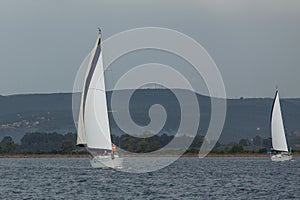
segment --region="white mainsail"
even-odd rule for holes
[[[95,47],[92,53],[91,58],[85,79],[84,84],[83,92],[82,93],[81,104],[78,122],[78,126],[77,145],[85,145],[89,148],[98,149],[105,149],[112,150],[107,107],[104,74],[102,55],[101,48],[101,33],[99,32]]]
[[[271,127],[272,145],[273,149],[277,151],[283,151],[288,152],[288,149],[286,139],[283,122],[282,118],[281,107],[280,108],[279,94],[277,90],[276,93],[273,105],[271,116]]]

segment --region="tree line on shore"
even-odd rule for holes
[[[45,153],[50,154],[83,154],[87,153],[85,148],[76,147],[76,133],[60,134],[55,132],[51,133],[33,132],[31,133],[26,133],[21,140],[19,144],[15,143],[10,136],[5,136],[0,143],[0,154],[41,154]],[[120,136],[112,135],[112,142],[120,148],[130,152],[141,153],[151,152],[160,149],[166,145],[175,138],[173,136],[165,134],[159,135],[154,135],[149,132],[145,132],[142,138],[129,135],[124,135]],[[265,153],[270,149],[271,143],[271,138],[262,138],[257,136],[252,139],[242,139],[237,143],[222,144],[217,142],[212,152],[221,154],[232,153],[242,153],[246,152],[251,153]],[[193,140],[193,141],[186,153],[198,153],[205,137],[197,135]],[[190,139],[189,136],[181,136],[175,139],[179,140],[184,141]]]
[[[31,132],[33,133],[26,133],[22,138],[19,144],[15,143],[10,136],[5,136],[0,143],[0,154],[20,153],[29,154],[56,153],[64,153],[68,154],[76,151],[77,147],[76,146],[76,135],[73,133],[69,133],[64,135],[55,132],[51,133]]]

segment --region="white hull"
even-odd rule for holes
[[[272,155],[271,157],[271,161],[288,161],[292,160],[292,155],[276,154],[278,155]]]
[[[122,168],[122,163],[123,159],[118,157],[117,154],[113,160],[110,155],[107,156],[96,156],[92,159],[90,161],[91,166],[94,168]]]

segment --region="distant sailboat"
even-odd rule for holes
[[[271,116],[271,129],[272,145],[272,149],[271,160],[274,161],[288,161],[292,159],[292,154],[288,150],[284,127],[281,110],[279,96],[278,90],[277,89],[275,96],[272,109]]]
[[[93,168],[106,168],[104,167],[119,168],[122,164],[122,160],[116,152],[116,148],[114,144],[112,144],[108,117],[105,83],[101,46],[101,32],[99,28],[98,37],[94,48],[91,54],[90,60],[85,77],[81,99],[78,123],[77,146],[86,146],[91,155],[90,162]]]

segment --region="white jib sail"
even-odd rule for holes
[[[84,118],[84,124],[87,146],[88,148],[105,149],[112,150],[110,132],[108,116],[105,85],[103,64],[102,57],[102,53],[100,53],[98,61],[91,79],[86,98]]]
[[[94,58],[98,44],[99,37],[98,35],[97,41],[94,48],[91,53],[90,58],[89,64],[84,78],[83,90],[81,96],[81,100],[79,113],[77,127],[77,140],[76,144],[79,145],[87,145],[84,124],[84,111],[85,103],[84,99],[87,97],[85,97],[86,87],[88,76],[91,70],[93,58]]]
[[[274,150],[281,151],[288,151],[288,149],[286,139],[283,122],[282,117],[281,109],[280,105],[279,96],[278,92],[276,92],[275,98],[272,111],[271,120],[271,127],[272,145]]]

